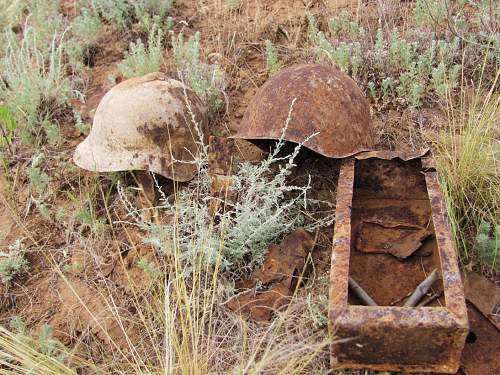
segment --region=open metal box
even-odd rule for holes
[[[329,302],[329,330],[336,340],[331,346],[331,364],[333,368],[365,368],[388,371],[455,373],[458,369],[461,354],[468,331],[466,307],[456,251],[450,233],[446,209],[431,158],[422,153],[402,154],[387,152],[366,152],[344,161],[340,173],[338,188],[335,231],[331,264]],[[404,300],[434,268],[441,276],[433,286],[434,300],[422,307],[403,307]],[[363,306],[347,287],[350,276],[374,299],[378,306]],[[417,231],[428,231],[428,235],[411,239]]]

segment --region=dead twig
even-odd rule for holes
[[[375,302],[363,289],[355,280],[350,277],[348,279],[348,285],[351,289],[351,291],[365,304],[363,305],[372,306],[378,306]]]
[[[420,284],[417,287],[410,297],[408,299],[404,305],[404,307],[415,307],[422,298],[429,290],[432,285],[439,277],[437,270],[438,269],[434,269],[428,277]]]

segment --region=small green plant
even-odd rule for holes
[[[129,0],[90,0],[93,12],[102,18],[109,23],[113,25],[120,31],[124,30],[132,23],[133,13],[133,8]]]
[[[44,130],[48,145],[55,145],[59,143],[61,139],[61,134],[60,130],[59,125],[53,122],[46,120],[41,123],[42,130],[43,129]]]
[[[160,270],[158,268],[154,262],[148,260],[147,258],[142,257],[138,260],[137,265],[137,267],[144,271],[152,280],[157,279],[161,274]]]
[[[155,26],[159,28],[161,26],[166,27],[167,30],[171,28],[170,22],[165,22],[168,14],[173,4],[173,0],[141,0],[132,2],[134,9],[135,19],[143,26],[144,30],[151,30],[152,27]]]
[[[41,328],[37,338],[33,338],[29,333],[26,322],[21,318],[16,316],[11,319],[10,324],[10,328],[14,331],[16,340],[32,348],[42,355],[50,357],[62,363],[66,357],[65,348],[61,342],[53,337],[53,329],[50,325],[44,324]]]
[[[80,113],[75,112],[74,114],[75,124],[76,129],[83,135],[87,135],[90,131],[90,125],[86,123],[83,122],[82,118]]]
[[[34,156],[31,163],[30,167],[27,169],[27,173],[31,186],[39,197],[44,197],[47,193],[47,188],[50,181],[50,177],[44,172],[43,172],[41,167],[43,162],[45,158],[44,154],[40,153]]]
[[[136,1],[128,0],[91,0],[91,6],[94,12],[108,22],[116,27],[120,31],[125,30],[135,23],[139,24],[143,30],[149,30],[154,26],[158,27],[162,26],[173,4],[173,0],[140,0]]]
[[[322,294],[318,296],[318,301],[313,301],[313,297],[308,293],[307,299],[307,303],[308,309],[314,325],[317,328],[325,327],[327,325],[328,321],[327,313],[328,309],[328,300],[327,296]]]
[[[177,68],[181,77],[212,110],[217,110],[221,108],[224,103],[222,99],[223,93],[225,86],[224,75],[220,66],[216,64],[208,64],[201,61],[200,54],[200,33],[198,32],[185,41],[182,32],[177,36],[172,37],[172,44],[173,52]]]
[[[488,266],[495,270],[500,270],[500,263],[499,259],[500,255],[500,225],[495,225],[493,229],[491,224],[485,221],[482,221],[479,226],[475,238],[481,264]]]
[[[89,203],[89,207],[84,207],[77,211],[74,215],[74,220],[80,224],[83,228],[87,228],[89,229],[98,236],[104,233],[106,226],[106,220],[102,218],[98,218],[94,209],[94,205]]]
[[[0,30],[4,30],[18,23],[20,20],[21,15],[23,11],[24,5],[21,1],[4,0],[0,0]],[[0,46],[0,52],[2,51]]]
[[[95,47],[96,42],[102,30],[103,25],[98,17],[93,12],[85,8],[81,12],[81,14],[74,19],[69,30],[71,36],[65,44],[65,52],[68,57],[69,64],[75,72],[80,72],[85,68],[86,60],[90,61],[92,52]]]
[[[351,21],[351,17],[345,10],[340,13],[338,17],[332,17],[329,21],[328,25],[330,33],[334,36],[338,37],[347,36],[351,38],[355,37],[360,34],[365,32],[356,22]]]
[[[427,26],[432,26],[438,24],[442,22],[446,19],[447,15],[447,8],[446,1],[440,0],[417,0],[414,7],[413,14],[416,21],[418,25]]]
[[[279,61],[277,52],[274,46],[270,40],[266,39],[265,42],[266,67],[269,73],[273,74],[280,70],[281,66]]]
[[[12,154],[11,146],[15,133],[17,127],[17,123],[9,108],[3,105],[0,108],[0,147],[3,147],[7,146]]]
[[[147,48],[139,38],[136,42],[130,42],[129,52],[127,52],[123,61],[119,65],[119,69],[125,78],[130,78],[144,75],[148,73],[159,71],[162,59],[162,30],[155,27],[153,27],[150,32],[148,40]]]
[[[14,243],[9,246],[7,252],[0,252],[0,279],[3,283],[8,285],[16,276],[21,274],[27,272],[29,268],[28,262],[25,256],[26,250],[24,246],[20,240],[16,240]]]
[[[63,269],[64,271],[65,272],[73,274],[80,274],[83,270],[83,266],[80,262],[76,261],[64,265]]]
[[[60,0],[27,0],[25,3],[25,11],[28,15],[25,21],[27,26],[33,28],[36,32],[38,44],[38,47],[46,57],[51,54],[51,43],[55,35],[59,35],[64,32],[66,25],[66,21],[60,11]]]

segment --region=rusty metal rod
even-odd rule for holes
[[[351,290],[365,305],[370,306],[378,306],[375,302],[363,289],[355,280],[350,277],[348,279],[348,285],[351,289]]]
[[[422,298],[428,291],[432,285],[439,277],[437,270],[438,269],[434,269],[424,281],[420,283],[412,294],[408,299],[403,306],[406,307],[415,307]]]

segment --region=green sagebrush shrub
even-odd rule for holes
[[[310,230],[333,222],[333,213],[317,220],[306,220],[305,213],[318,203],[307,196],[310,187],[309,183],[304,186],[296,186],[287,184],[287,177],[295,166],[295,159],[302,145],[297,145],[291,154],[284,156],[279,155],[285,143],[283,136],[278,142],[273,152],[259,164],[242,163],[234,177],[233,189],[239,193],[235,202],[224,202],[223,198],[212,196],[210,188],[211,178],[207,169],[207,146],[199,142],[200,153],[197,157],[198,177],[190,184],[189,188],[177,192],[173,201],[162,194],[162,204],[157,208],[164,211],[169,219],[159,223],[145,219],[144,213],[133,206],[122,188],[119,189],[121,199],[130,215],[129,222],[145,230],[144,241],[155,246],[164,257],[174,254],[185,263],[186,274],[190,275],[190,270],[194,268],[192,261],[200,258],[207,270],[217,268],[225,272],[240,274],[254,268],[262,262],[270,245],[280,239],[298,226],[304,226]],[[222,200],[225,209],[214,213],[209,208],[214,199]],[[284,127],[283,135],[292,115],[293,103],[287,121]]]

